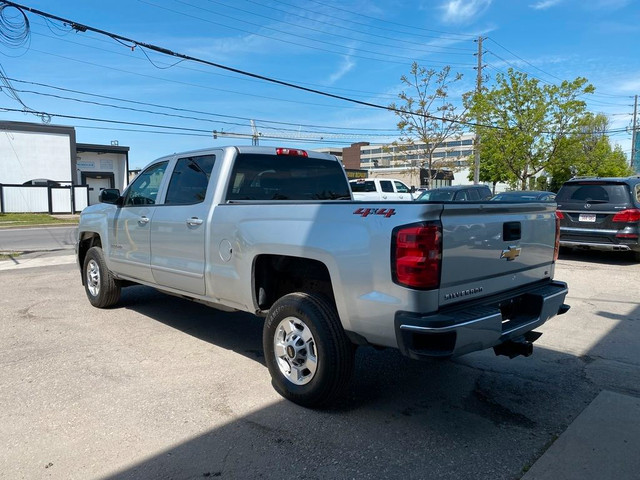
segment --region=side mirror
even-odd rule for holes
[[[118,189],[103,189],[99,195],[99,201],[102,203],[114,204],[118,204],[120,197],[120,193]]]

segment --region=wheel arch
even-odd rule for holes
[[[88,232],[81,232],[79,236],[77,254],[79,267],[81,272],[81,276],[82,284],[85,285],[85,280],[83,270],[84,261],[87,253],[89,249],[95,246],[102,248],[102,241],[100,235],[95,232],[86,231]]]
[[[329,269],[323,262],[314,259],[292,256],[273,254],[260,254],[253,261],[252,290],[255,305],[264,315],[277,300],[287,294],[302,291],[319,293],[335,304],[335,298]]]

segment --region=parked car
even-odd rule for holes
[[[458,185],[456,186],[441,187],[425,191],[416,198],[417,201],[452,201],[456,202],[467,201],[482,201],[491,199],[492,195],[491,189],[485,185]]]
[[[640,175],[626,178],[577,178],[566,181],[560,189],[556,198],[560,223],[560,246],[567,247],[611,251],[632,251],[636,261],[640,261]]]
[[[369,178],[363,179],[350,180],[349,184],[352,191],[354,200],[363,201],[392,201],[396,200],[403,201],[410,201],[414,199],[410,188],[400,180],[394,179]]]
[[[556,193],[545,191],[507,191],[496,194],[491,200],[493,201],[516,202],[527,202],[538,201],[547,202],[554,201],[556,197]]]

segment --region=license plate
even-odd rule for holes
[[[580,214],[579,217],[579,221],[582,222],[595,222],[596,220],[596,215],[594,214]]]

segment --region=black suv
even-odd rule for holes
[[[636,261],[640,261],[640,175],[626,178],[574,178],[564,183],[556,197],[558,216],[560,220],[560,245],[564,247],[572,247],[611,251],[632,251]]]
[[[456,202],[467,201],[481,201],[488,200],[492,197],[492,193],[489,187],[485,185],[459,185],[455,186],[441,187],[425,191],[416,198],[416,201],[452,201]]]

